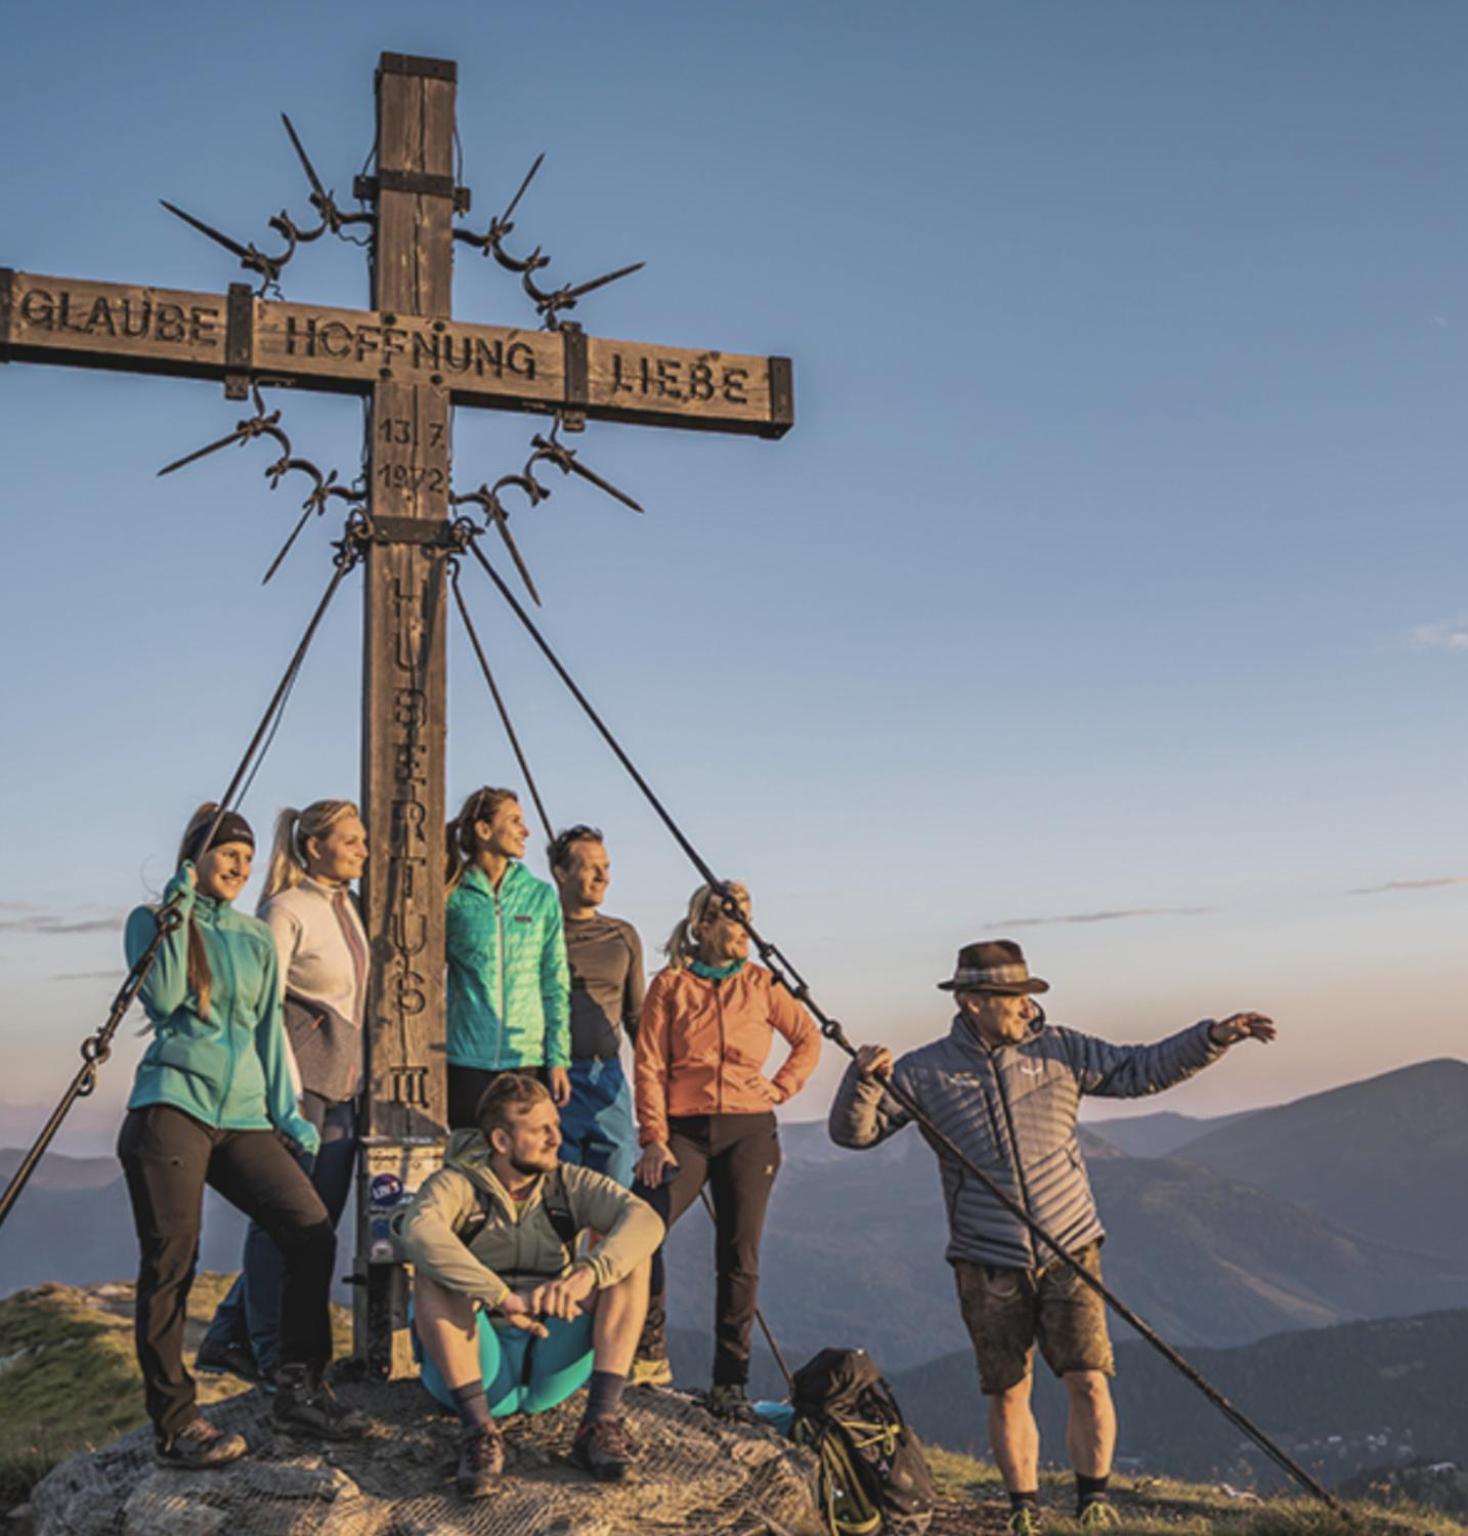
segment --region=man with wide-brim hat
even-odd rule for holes
[[[1082,1094],[1128,1097],[1154,1093],[1186,1080],[1246,1037],[1268,1042],[1277,1034],[1271,1019],[1253,1012],[1205,1020],[1149,1046],[1120,1046],[1048,1022],[1034,995],[1049,991],[1049,982],[1031,974],[1021,947],[1011,940],[986,940],[962,947],[951,977],[937,983],[959,1003],[949,1034],[896,1060],[884,1046],[863,1046],[839,1086],[828,1123],[835,1142],[855,1150],[876,1146],[912,1118],[883,1087],[890,1079],[946,1137],[1080,1264],[1100,1278],[1099,1249],[1104,1236],[1079,1146],[1076,1117]],[[950,1234],[946,1256],[954,1268],[960,1307],[976,1353],[982,1391],[988,1399],[990,1442],[1011,1500],[1011,1536],[1037,1536],[1038,1430],[1029,1404],[1035,1345],[1067,1389],[1070,1408],[1067,1442],[1076,1473],[1078,1518],[1090,1529],[1118,1523],[1106,1493],[1116,1432],[1108,1379],[1115,1372],[1103,1301],[1087,1284],[961,1163],[938,1149]]]

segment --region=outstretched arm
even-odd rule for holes
[[[1140,1097],[1163,1091],[1180,1083],[1217,1060],[1231,1044],[1245,1038],[1257,1038],[1267,1043],[1276,1033],[1273,1023],[1261,1014],[1235,1014],[1222,1021],[1207,1019],[1149,1046],[1121,1046],[1070,1030],[1063,1031],[1081,1092],[1106,1097]]]
[[[875,1146],[906,1125],[911,1117],[885,1090],[884,1082],[892,1077],[894,1069],[891,1052],[885,1046],[862,1046],[842,1078],[828,1118],[828,1134],[839,1145],[858,1150]]]

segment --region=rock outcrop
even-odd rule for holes
[[[361,1441],[329,1447],[275,1433],[265,1398],[252,1392],[208,1410],[214,1422],[246,1434],[252,1456],[216,1472],[188,1473],[155,1465],[150,1430],[140,1430],[97,1452],[74,1456],[54,1468],[33,1490],[30,1512],[34,1536],[438,1536],[648,1536],[812,1536],[820,1529],[811,1496],[811,1464],[793,1444],[768,1429],[722,1424],[685,1394],[644,1389],[627,1394],[628,1424],[640,1452],[635,1474],[621,1484],[597,1484],[567,1461],[579,1411],[579,1397],[546,1415],[506,1423],[510,1462],[501,1487],[491,1498],[469,1504],[457,1498],[451,1485],[459,1432],[455,1419],[437,1412],[416,1383],[346,1385],[342,1395],[372,1416],[371,1432]]]

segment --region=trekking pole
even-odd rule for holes
[[[95,1089],[99,1068],[108,1058],[113,1037],[147,977],[165,938],[179,927],[182,922],[176,898],[159,909],[156,915],[157,930],[152,940],[132,967],[113,1001],[106,1020],[97,1032],[83,1041],[80,1050],[83,1062],[37,1138],[18,1166],[0,1198],[0,1227],[5,1221],[75,1101],[90,1094]]]
[[[124,1017],[146,981],[166,937],[176,931],[183,921],[178,910],[181,895],[160,907],[155,915],[157,929],[151,941],[132,966],[114,998],[104,1024],[79,1046],[83,1063],[0,1196],[0,1227],[4,1223],[76,1100],[94,1092],[100,1068],[110,1058],[112,1042]],[[357,546],[350,534],[338,546],[335,571],[234,774],[199,846],[206,850],[233,803],[247,791],[273,739],[284,706],[316,632],[339,585],[358,558]]]
[[[1040,1224],[926,1115],[916,1100],[889,1079],[884,1080],[884,1091],[956,1162],[980,1181],[981,1185],[1166,1360],[1205,1395],[1216,1408],[1297,1483],[1340,1515],[1349,1514],[1335,1497],[1227,1399]],[[816,1003],[804,978],[780,949],[759,934],[724,882],[720,880],[679,827],[506,584],[481,551],[474,537],[480,531],[472,526],[467,546],[529,635],[700,875],[722,898],[726,914],[742,926],[777,979],[817,1019],[823,1035],[855,1061],[856,1051],[841,1025]]]

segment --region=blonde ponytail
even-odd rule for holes
[[[346,816],[359,816],[357,806],[349,800],[332,799],[313,802],[302,811],[286,806],[277,817],[267,878],[260,900],[261,904],[284,891],[298,887],[307,874],[306,840],[324,838],[332,826]]]
[[[722,894],[707,883],[697,888],[690,899],[686,915],[676,924],[662,950],[668,961],[667,969],[677,972],[684,970],[697,955],[698,943],[696,932],[710,920],[723,914]],[[747,917],[751,909],[748,889],[741,882],[727,881],[723,883],[725,893],[737,902]]]

